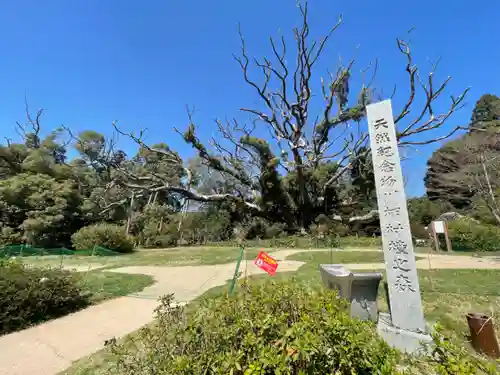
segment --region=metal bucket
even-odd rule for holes
[[[494,358],[500,358],[500,347],[496,336],[492,318],[483,314],[475,313],[470,313],[466,316],[470,331],[471,343],[476,351]]]

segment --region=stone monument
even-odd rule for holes
[[[415,259],[411,234],[395,127],[390,99],[367,106],[367,115],[379,213],[388,288],[388,293],[390,314],[379,314],[378,331],[388,344],[405,352],[412,353],[418,352],[422,347],[422,342],[429,342],[431,338],[424,318]]]

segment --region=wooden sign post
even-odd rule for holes
[[[438,234],[443,234],[445,238],[446,247],[448,252],[452,251],[451,241],[448,234],[448,226],[446,221],[442,220],[438,221],[434,221],[431,223],[431,227],[433,238],[435,245],[436,251],[440,251],[439,241],[439,237]]]
[[[446,221],[444,221],[444,232],[447,249],[448,252],[452,252],[453,251],[451,241],[449,237],[448,229],[448,225]]]

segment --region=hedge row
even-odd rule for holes
[[[381,237],[356,237],[352,236],[342,237],[335,235],[328,235],[323,237],[315,236],[278,236],[274,238],[262,239],[248,239],[243,242],[249,247],[292,248],[373,247],[381,247]],[[478,223],[471,220],[462,219],[449,222],[449,234],[454,250],[471,251],[500,251],[500,228],[492,225]],[[72,236],[72,242],[75,249],[91,249],[95,246],[100,246],[121,253],[129,253],[133,251],[134,245],[134,238],[125,234],[124,227],[112,224],[102,223],[82,228]],[[150,243],[152,247],[162,247],[175,246],[176,242],[173,236],[164,236],[161,241]],[[412,232],[415,238],[424,239],[428,238],[427,231],[412,224]],[[225,242],[212,242],[207,244],[221,246],[235,246],[238,241],[233,240]]]
[[[461,220],[451,221],[448,224],[448,231],[453,250],[460,251],[476,251],[480,252],[487,251],[500,251],[500,228],[497,226],[486,224],[481,224],[469,219],[459,219]]]
[[[134,246],[134,242],[133,237],[125,234],[125,227],[113,224],[101,223],[82,228],[71,236],[73,247],[78,250],[83,249],[91,249],[95,246],[99,246],[114,251],[121,253],[128,253],[133,252]]]
[[[62,316],[83,308],[90,303],[89,296],[84,294],[81,289],[78,277],[68,271],[57,269],[47,269],[27,266],[17,262],[0,260],[0,335],[22,329],[34,324]]]

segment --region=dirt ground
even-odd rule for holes
[[[430,269],[500,269],[500,260],[496,257],[483,257],[459,256],[432,254],[428,255],[422,254],[417,254],[423,258],[416,261],[417,268],[429,270]],[[345,267],[349,269],[365,270],[370,269],[382,269],[386,266],[382,263],[366,263],[364,264],[346,264]]]
[[[223,284],[233,276],[235,263],[218,265],[174,267],[137,266],[118,268],[105,272],[115,272],[152,275],[155,279],[156,283],[140,292],[130,296],[113,299],[72,314],[25,330],[0,337],[0,375],[53,375],[69,367],[73,361],[96,352],[103,347],[105,339],[122,337],[149,323],[153,318],[153,313],[158,304],[157,297],[174,292],[178,303],[187,303],[211,288]],[[433,254],[429,256],[431,268],[457,268],[500,269],[500,262],[492,258],[479,258],[464,256],[440,255]],[[278,271],[296,271],[304,262],[286,260],[286,256],[309,250],[291,249],[277,251],[272,254],[279,262]],[[384,264],[350,264],[345,266],[352,269],[364,269],[383,268]],[[426,254],[425,259],[417,260],[417,267],[425,269],[429,269],[429,260]],[[249,262],[247,270],[248,275],[264,273]],[[87,271],[87,267],[80,271]]]

